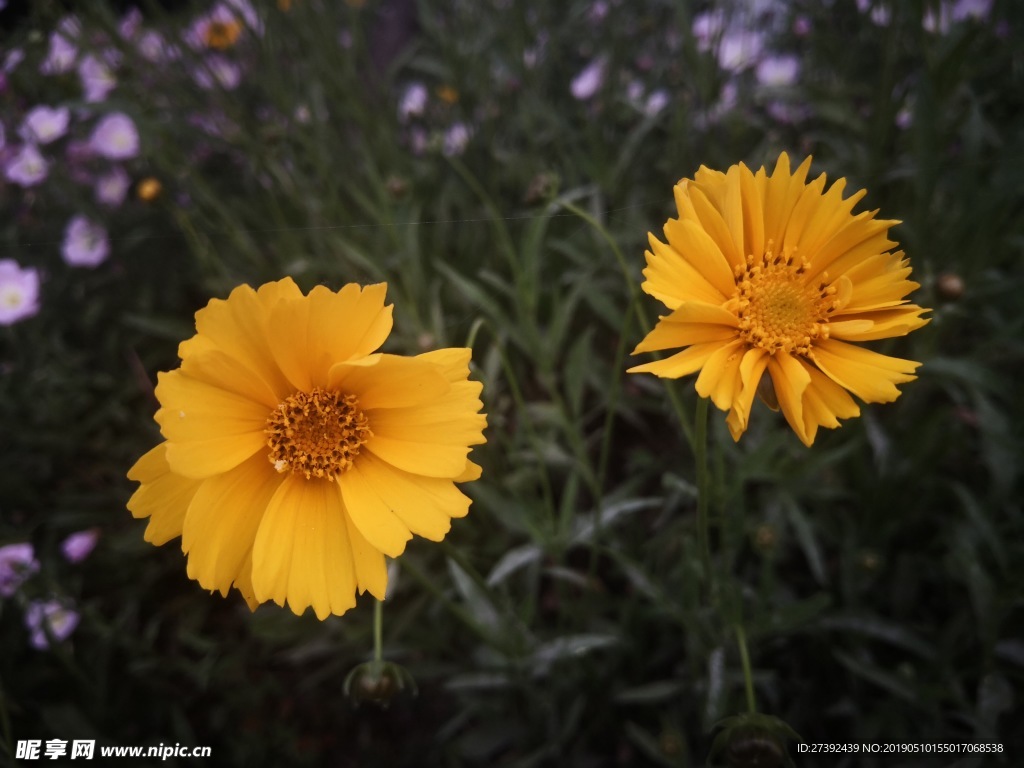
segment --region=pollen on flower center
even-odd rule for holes
[[[749,255],[744,266],[735,268],[737,288],[734,298],[738,318],[740,336],[751,345],[762,348],[772,354],[780,350],[801,355],[810,355],[812,341],[829,336],[828,316],[839,305],[834,296],[836,288],[828,285],[825,272],[816,282],[808,282],[805,276],[808,266],[806,261],[796,261],[792,250],[779,254],[773,253],[773,243],[769,242],[764,254],[759,257]]]
[[[361,447],[371,435],[366,415],[360,410],[356,396],[315,387],[311,393],[297,392],[287,397],[268,417],[265,431],[268,437],[269,460],[280,473],[289,470],[302,474],[307,478],[325,478],[331,481],[337,476],[351,467]]]

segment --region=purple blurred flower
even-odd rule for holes
[[[22,269],[13,259],[1,259],[0,264],[0,325],[9,325],[32,316],[38,312],[39,274],[36,269],[29,267]],[[0,555],[0,586],[3,582],[2,569],[2,555]],[[32,546],[30,545],[14,545],[18,546]]]
[[[743,30],[725,33],[719,42],[718,55],[718,60],[721,67],[727,71],[737,72],[753,65],[760,56],[763,48],[763,38],[761,33]]]
[[[118,31],[119,35],[122,39],[129,40],[134,39],[137,35],[143,21],[143,17],[141,12],[138,8],[134,7],[125,13],[118,24]]]
[[[571,87],[572,95],[578,100],[588,100],[594,96],[603,84],[605,75],[606,61],[602,56],[595,59],[572,80]]]
[[[133,158],[139,153],[139,136],[135,125],[131,118],[122,113],[113,113],[106,116],[97,124],[92,133],[89,142],[91,147],[95,153],[108,159],[121,160]]]
[[[471,131],[463,122],[457,122],[450,126],[443,137],[442,151],[445,156],[454,156],[461,155],[467,146],[471,136]]]
[[[39,650],[44,650],[50,646],[50,637],[59,642],[67,638],[77,626],[80,618],[78,613],[56,600],[34,601],[27,606],[25,614],[25,624],[30,632],[30,642],[33,647]]]
[[[241,71],[237,64],[223,56],[214,54],[207,57],[202,64],[193,70],[193,78],[200,87],[206,90],[211,90],[217,86],[226,90],[232,90],[238,86],[241,80]]]
[[[104,101],[111,90],[116,87],[117,81],[109,65],[95,56],[91,54],[83,58],[78,67],[78,73],[82,84],[86,103],[94,103]]]
[[[181,53],[179,48],[168,43],[159,32],[150,30],[145,32],[140,36],[136,45],[139,54],[144,58],[153,63],[157,63],[176,60],[180,57]]]
[[[39,570],[39,564],[34,555],[34,549],[31,543],[18,543],[0,547],[0,596],[9,597],[15,593],[23,582]],[[0,265],[6,264],[9,260],[0,261]]]
[[[10,73],[24,60],[25,56],[24,50],[21,48],[13,48],[5,55],[1,69],[5,73]]]
[[[811,20],[808,16],[800,14],[794,19],[792,25],[792,31],[795,36],[800,37],[806,37],[813,31],[813,25]]]
[[[644,105],[643,110],[647,116],[652,117],[660,113],[670,103],[670,97],[667,91],[663,89],[657,89],[649,94]]]
[[[0,150],[2,150],[6,143],[6,134],[5,129],[1,121],[0,124]]]
[[[26,187],[34,186],[46,178],[48,171],[48,164],[33,144],[25,144],[16,153],[7,160],[4,171],[7,179],[13,183]]]
[[[725,17],[721,10],[702,12],[694,17],[691,27],[694,37],[700,49],[705,50],[710,49],[723,32],[725,27]]]
[[[120,206],[124,201],[131,183],[129,176],[120,166],[116,166],[95,181],[95,199],[102,204],[113,207]]]
[[[69,221],[62,246],[62,255],[66,263],[73,266],[95,267],[104,261],[109,254],[109,242],[106,230],[100,225],[81,215],[76,215]]]
[[[54,32],[50,34],[48,51],[46,57],[40,66],[40,72],[44,74],[60,74],[70,71],[74,66],[77,55],[77,48],[73,42],[78,36],[80,32],[80,25],[75,17],[65,17]]]
[[[66,560],[72,563],[78,563],[84,560],[93,551],[98,541],[100,530],[93,528],[69,534],[60,545],[61,551]]]
[[[60,138],[67,132],[70,116],[69,108],[63,107],[52,108],[43,105],[35,107],[29,111],[22,123],[19,133],[24,140],[39,145],[47,144]]]
[[[412,116],[417,116],[423,114],[428,101],[428,91],[425,85],[421,83],[416,82],[409,85],[405,90],[399,104],[398,114],[400,118],[403,122]]]
[[[756,75],[758,82],[765,86],[772,87],[790,86],[797,80],[800,70],[800,62],[798,57],[790,54],[776,56],[768,56],[759,62],[756,69]]]
[[[878,26],[888,26],[891,20],[891,11],[887,4],[882,3],[877,0],[856,0],[856,5],[861,14],[870,11],[870,18],[873,23]]]

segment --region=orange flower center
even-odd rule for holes
[[[769,242],[766,252],[759,258],[749,255],[744,266],[736,268],[737,290],[735,297],[740,336],[752,346],[763,348],[772,354],[780,350],[801,355],[810,355],[813,340],[828,337],[829,314],[839,305],[833,298],[837,288],[827,285],[827,274],[823,273],[818,284],[808,283],[804,275],[809,265],[805,261],[795,262],[793,252],[778,254],[773,253],[773,243]]]
[[[204,41],[207,46],[218,50],[224,50],[234,45],[241,33],[241,26],[238,21],[234,20],[229,22],[219,21],[211,21],[205,30]]]
[[[269,459],[279,473],[288,470],[305,475],[306,479],[323,478],[333,481],[335,477],[351,467],[362,446],[372,434],[365,414],[359,409],[356,397],[315,387],[311,393],[297,392],[287,397],[268,417],[265,432],[268,437]]]

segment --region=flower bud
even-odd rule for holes
[[[723,765],[718,758],[724,759],[724,764],[730,768],[779,768],[783,766],[791,767],[793,763],[786,750],[786,740],[800,738],[790,726],[778,718],[756,713],[750,713],[726,718],[715,725],[722,729],[715,738],[711,748],[708,764],[714,766]]]
[[[346,677],[343,687],[344,692],[355,705],[364,702],[370,702],[386,708],[397,693],[409,689],[412,695],[417,694],[417,687],[410,673],[399,665],[389,662],[375,660],[358,665]]]

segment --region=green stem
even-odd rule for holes
[[[713,578],[711,562],[709,535],[709,474],[707,464],[707,427],[708,399],[699,396],[696,407],[694,425],[695,429],[694,446],[698,492],[697,509],[698,541],[703,571],[703,577],[707,594],[713,594]]]
[[[382,662],[383,658],[383,641],[382,636],[383,614],[383,600],[377,600],[374,605],[374,662]]]
[[[740,652],[741,660],[744,676],[747,706],[749,713],[753,714],[757,713],[750,661],[747,646],[745,634],[742,623],[737,622],[734,626],[738,647]]]

